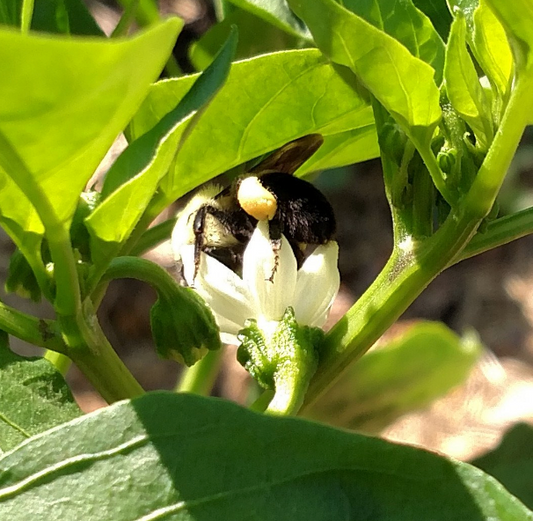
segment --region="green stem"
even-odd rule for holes
[[[179,382],[176,387],[176,391],[181,393],[186,392],[202,395],[209,395],[215,381],[220,364],[222,352],[222,349],[209,351],[201,360],[191,367],[185,368],[182,374]]]
[[[6,137],[0,131],[0,165],[26,196],[37,212],[45,228],[51,254],[54,265],[54,273],[56,281],[56,296],[54,304],[55,310],[59,315],[76,316],[81,308],[80,292],[75,260],[71,246],[69,232],[65,225],[59,220],[49,200],[22,159]]]
[[[256,412],[264,412],[267,408],[272,400],[274,396],[274,390],[265,390],[249,407],[249,409]]]
[[[477,255],[533,233],[533,207],[495,220],[489,223],[486,230],[482,233],[477,233],[474,237],[462,252],[460,257],[454,261],[458,262]]]
[[[465,198],[453,208],[443,226],[429,239],[422,241],[408,240],[396,246],[387,264],[378,277],[361,298],[327,335],[318,369],[310,385],[305,406],[309,406],[323,391],[329,387],[347,366],[366,352],[372,345],[395,321],[434,278],[451,263],[460,257],[462,251],[472,238],[480,222],[490,211],[533,108],[530,79],[526,77],[524,81],[518,83],[512,95],[501,125],[473,184]]]
[[[30,31],[33,14],[34,8],[34,0],[23,0],[22,8],[21,13],[21,33],[27,33]]]
[[[58,325],[55,321],[40,319],[23,313],[0,302],[0,329],[11,335],[23,340],[33,345],[41,347],[61,353],[65,353],[68,350],[62,338]]]
[[[294,374],[293,367],[289,368],[290,375],[275,375],[275,391],[273,397],[265,411],[267,414],[287,416],[288,415],[296,414],[301,407],[304,400],[307,389],[307,381],[302,386],[302,381],[299,374]]]
[[[51,362],[62,375],[65,376],[72,363],[71,359],[64,355],[60,353],[53,351],[48,350],[45,354],[44,358]]]
[[[147,283],[156,288],[163,296],[172,295],[175,290],[176,282],[168,272],[160,266],[146,259],[135,257],[116,257],[110,264],[102,278],[102,283],[107,283],[111,280],[119,278],[134,278]]]

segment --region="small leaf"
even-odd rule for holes
[[[533,508],[533,426],[523,423],[519,423],[510,428],[504,436],[499,446],[493,450],[474,460],[472,464],[498,479],[508,490],[522,501],[528,508]]]
[[[441,84],[444,64],[445,47],[443,42],[427,16],[415,6],[411,0],[396,0],[392,10],[390,0],[375,0],[371,2],[362,2],[358,0],[341,0],[340,4],[376,27],[394,38],[404,45],[412,54],[429,64],[435,69],[435,80],[437,84]]]
[[[228,80],[219,94],[207,108],[181,149],[173,176],[173,186],[166,192],[176,198],[202,183],[223,172],[282,146],[288,142],[311,133],[320,133],[326,136],[352,129],[367,128],[374,124],[367,94],[346,69],[333,65],[315,49],[270,54],[233,64]],[[190,87],[196,76],[187,77],[156,83],[131,125],[132,137],[137,137],[153,127],[176,103]],[[367,159],[376,156],[376,147],[368,148],[367,134],[362,133],[360,148],[351,142],[355,157]]]
[[[25,358],[12,352],[7,343],[7,335],[2,332],[0,346],[0,449],[4,451],[9,450],[30,437],[81,415],[81,412],[75,402],[62,376],[48,360],[39,357]]]
[[[500,20],[506,31],[509,38],[513,40],[516,45],[513,47],[516,63],[519,68],[530,68],[533,62],[533,3],[529,0],[513,0],[513,2],[508,2],[505,0],[485,0]]]
[[[402,334],[384,345],[370,351],[348,369],[326,394],[322,397],[305,413],[307,417],[325,421],[333,425],[369,433],[377,433],[404,414],[426,407],[433,401],[464,381],[481,353],[481,347],[475,339],[470,338],[462,339],[442,324],[428,322],[411,326]]]
[[[533,519],[533,515],[495,480],[474,467],[421,450],[346,432],[294,418],[275,418],[250,412],[234,404],[211,398],[160,392],[146,395],[130,402],[121,402],[36,437],[0,459],[0,518],[12,521],[32,519],[106,519],[116,521],[139,519],[221,520],[242,521],[253,518],[263,521],[369,521],[413,520],[524,521]]]
[[[466,22],[464,16],[458,12],[451,28],[446,57],[445,72],[446,92],[451,103],[460,116],[470,125],[482,149],[486,150],[492,141],[494,132],[492,122],[491,107],[482,88],[474,65],[466,47]]]
[[[289,0],[289,4],[308,25],[319,48],[333,61],[350,68],[362,82],[404,129],[413,140],[423,146],[428,146],[434,129],[440,119],[439,92],[434,80],[434,70],[430,65],[415,57],[399,42],[341,6],[333,0],[315,0],[311,2],[303,0]]]
[[[473,45],[476,57],[481,67],[502,99],[506,94],[510,86],[510,80],[513,69],[513,60],[511,50],[503,27],[494,14],[488,6],[485,0],[480,0],[478,8],[474,11],[474,26]]]
[[[286,0],[269,0],[265,2],[264,0],[228,0],[234,5],[250,12],[285,31],[296,36],[310,40],[310,34],[305,25],[290,9]]]

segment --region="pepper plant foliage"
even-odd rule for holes
[[[124,1],[125,13],[112,38],[105,38],[81,1],[3,0],[0,13],[0,224],[16,245],[5,289],[52,303],[56,319],[44,320],[0,303],[0,519],[251,519],[423,519],[516,520],[533,519],[532,513],[493,478],[475,467],[422,451],[295,418],[282,418],[256,412],[272,397],[268,390],[251,411],[224,401],[185,393],[156,392],[147,395],[119,358],[99,327],[96,311],[111,279],[131,276],[154,285],[159,298],[152,311],[152,325],[159,354],[191,365],[209,351],[186,375],[178,390],[209,391],[220,345],[213,314],[191,289],[179,287],[163,269],[137,256],[170,235],[173,220],[149,229],[151,222],[168,205],[202,183],[312,132],[324,136],[324,146],[296,172],[300,176],[380,156],[394,229],[394,246],[390,259],[372,286],[324,338],[300,388],[307,391],[301,410],[305,415],[375,434],[400,414],[420,406],[460,381],[480,352],[477,343],[460,339],[440,325],[427,325],[353,365],[439,273],[456,262],[533,232],[533,210],[497,218],[495,200],[524,129],[533,119],[533,10],[529,0],[376,1],[371,3],[348,0],[236,0],[216,2],[219,22],[194,45],[189,56],[199,74],[181,75],[170,53],[183,23],[177,17],[162,21],[152,3]],[[83,417],[59,373],[71,360],[79,367],[111,406]],[[122,130],[130,143],[108,172],[100,192],[85,188],[99,163]],[[45,359],[25,359],[9,351],[8,334],[47,349]],[[343,373],[331,395],[337,408],[356,401],[344,424],[328,403],[328,388]],[[123,36],[133,19],[146,28],[134,36]],[[157,82],[163,69],[175,77]]]

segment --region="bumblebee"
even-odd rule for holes
[[[198,192],[179,215],[173,234],[173,244],[194,244],[195,276],[198,270],[201,251],[211,255],[237,273],[241,271],[243,252],[250,239],[258,221],[268,220],[270,238],[276,257],[281,245],[281,236],[285,236],[293,249],[299,268],[303,262],[307,246],[324,244],[333,239],[337,227],[333,209],[323,194],[310,183],[292,175],[321,145],[324,139],[318,134],[312,134],[286,144],[267,158],[245,175],[239,177],[227,188],[211,185]],[[276,271],[276,261],[271,279]]]

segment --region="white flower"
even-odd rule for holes
[[[212,310],[221,331],[221,340],[226,343],[238,344],[236,335],[244,326],[246,319],[256,319],[259,327],[267,336],[275,330],[287,307],[293,307],[298,324],[319,327],[323,326],[339,289],[340,279],[337,265],[338,255],[338,245],[334,240],[317,247],[298,271],[295,256],[287,239],[283,235],[278,264],[272,281],[270,281],[274,266],[275,257],[269,237],[267,221],[260,221],[244,253],[242,278],[211,256],[202,253],[198,273],[194,281],[194,245],[180,245],[175,255],[182,260],[185,279],[204,299]]]

